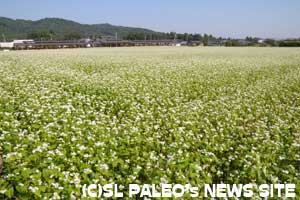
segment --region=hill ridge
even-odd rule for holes
[[[53,32],[54,39],[62,39],[67,34],[74,33],[78,33],[84,37],[88,37],[95,36],[93,37],[102,36],[114,36],[117,31],[120,38],[121,37],[125,36],[129,33],[140,32],[150,33],[154,33],[155,31],[149,29],[136,27],[123,26],[117,25],[113,25],[109,23],[87,24],[83,24],[72,20],[60,18],[52,17],[54,18],[49,17],[36,20],[13,19],[5,17],[0,17],[0,36],[2,41],[4,35],[7,40],[17,39],[21,39],[28,38],[29,34],[40,32]]]

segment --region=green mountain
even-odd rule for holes
[[[82,24],[69,20],[62,19],[58,18],[47,18],[35,21],[29,20],[16,19],[16,20],[4,17],[0,17],[0,41],[2,41],[5,37],[7,41],[15,39],[21,39],[33,37],[42,37],[55,39],[59,40],[74,36],[87,37],[112,36],[117,32],[119,37],[124,37],[129,34],[138,32],[141,33],[156,33],[153,31],[148,29],[138,28],[119,26],[115,26],[107,23],[103,24],[96,24],[90,25],[86,24]]]

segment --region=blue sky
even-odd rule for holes
[[[217,36],[242,38],[248,35],[262,37],[282,38],[289,37],[300,37],[300,0],[184,0],[186,1],[165,0],[81,0],[1,0],[0,7],[0,16],[35,20],[47,17],[57,17],[69,19],[82,23],[90,24],[103,23],[110,23],[115,25],[119,25],[150,28],[159,31],[165,31],[209,33]]]

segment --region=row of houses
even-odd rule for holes
[[[210,40],[207,42],[207,46],[228,46],[229,41],[230,42],[234,42],[238,46],[248,46],[253,45],[253,42],[245,40],[246,39],[238,39],[232,40],[228,39],[224,39],[222,40]],[[260,44],[263,44],[264,42],[264,40],[260,40],[254,43]]]
[[[65,41],[45,41],[23,40],[15,40],[11,42],[6,42],[0,43],[0,49],[11,49],[15,50],[36,49],[47,49],[70,48],[80,48],[101,47],[119,47],[142,46],[198,46],[202,43],[198,41],[189,41],[189,42],[177,40],[118,40],[100,39],[98,40],[84,39],[81,40]]]
[[[88,39],[83,39],[85,40],[67,41],[44,41],[22,40],[15,40],[11,42],[6,42],[0,43],[0,48],[3,49],[12,49],[16,50],[31,49],[47,49],[68,48],[79,48],[102,47],[112,47],[135,46],[174,46],[179,43],[178,41],[170,40],[138,40],[134,41],[126,40],[95,40],[95,41]]]
[[[82,40],[64,41],[45,41],[23,40],[15,40],[11,42],[4,42],[0,43],[0,49],[26,50],[27,49],[49,49],[70,48],[80,48],[103,47],[119,47],[142,46],[203,46],[204,44],[200,41],[193,41],[171,40],[125,40],[103,39],[94,40],[88,39],[80,39]],[[204,45],[211,46],[230,46],[230,44],[228,45],[229,40],[210,40]],[[244,40],[235,40],[239,46],[248,46],[251,42]],[[258,43],[263,43],[263,41],[258,41]]]

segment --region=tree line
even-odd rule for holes
[[[175,39],[185,41],[198,41],[207,42],[210,40],[217,40],[221,38],[217,38],[210,34],[211,35],[205,34],[201,35],[201,34],[180,33],[170,32],[166,33],[156,32],[151,33],[137,32],[131,32],[119,39],[130,40],[167,40],[165,39],[171,40]],[[61,35],[57,34],[52,30],[48,30],[46,31],[37,31],[27,34],[27,38],[36,40],[40,41],[47,40],[54,40],[58,39],[63,40],[77,40],[82,38],[87,37],[91,39],[100,39],[103,37],[99,34],[98,34],[87,36],[82,34],[78,32],[70,32],[64,33],[63,38]]]
[[[202,34],[204,35],[197,33],[193,34],[187,33],[177,33],[173,32],[161,33],[146,33],[138,32],[129,33],[129,34],[123,38],[126,40],[179,40],[188,42],[193,41],[199,41],[204,43],[205,44],[209,43],[207,42],[209,41],[213,41],[220,40],[223,38],[218,38],[210,34]]]
[[[262,46],[285,47],[300,47],[300,38],[291,40],[282,40],[266,39],[262,42],[259,42],[261,38],[247,36],[245,39],[241,40],[228,38],[216,37],[210,34],[203,34],[194,33],[196,34],[185,33],[181,33],[169,32],[165,33],[159,32],[131,32],[119,39],[130,40],[178,40],[188,42],[194,41],[201,42],[205,46],[214,44],[212,45],[225,46]],[[78,32],[67,32],[62,35],[56,33],[52,30],[45,31],[38,31],[29,33],[27,36],[28,39],[33,39],[37,41],[60,40],[78,40],[84,38],[89,38],[94,40],[103,38],[100,34],[96,34],[87,36],[82,34]]]
[[[84,37],[83,36],[81,33],[75,32],[70,32],[66,33],[62,36],[57,34],[52,30],[48,30],[50,31],[38,31],[32,32],[28,34],[27,33],[27,38],[30,39],[32,39],[38,41],[58,40],[78,40]]]

